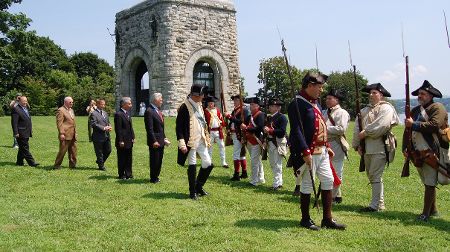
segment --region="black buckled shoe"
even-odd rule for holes
[[[239,172],[235,172],[233,176],[230,180],[233,181],[240,181]]]
[[[242,173],[240,177],[241,179],[245,179],[249,177],[248,176],[247,171],[242,171]]]
[[[346,229],[346,225],[337,223],[334,219],[323,219],[321,223],[321,227],[324,228],[335,229],[340,230],[344,230]]]
[[[308,229],[316,231],[320,230],[320,227],[319,227],[314,223],[312,219],[302,219],[300,223],[300,226],[304,227]]]
[[[425,214],[420,214],[416,219],[418,220],[416,221],[428,222],[429,220],[429,216],[423,215]]]

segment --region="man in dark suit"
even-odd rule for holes
[[[144,121],[147,134],[147,145],[149,146],[150,178],[150,183],[156,183],[160,182],[159,177],[162,165],[162,161],[164,152],[164,146],[169,143],[169,142],[165,136],[164,129],[164,118],[162,113],[160,109],[163,103],[162,93],[154,93],[151,98],[151,102],[149,108],[145,111],[144,116]]]
[[[95,153],[97,158],[96,162],[98,165],[99,170],[106,170],[104,164],[108,158],[111,152],[110,132],[112,128],[110,124],[108,115],[106,111],[104,111],[106,104],[104,99],[100,99],[96,102],[97,106],[92,112],[89,118],[90,124],[93,130],[92,137]]]
[[[118,166],[118,171],[119,179],[133,179],[132,170],[132,152],[133,144],[135,141],[135,136],[134,131],[132,125],[132,121],[130,113],[132,106],[131,97],[122,97],[120,101],[120,109],[115,113],[114,118],[116,137],[115,141],[115,145],[117,150]]]
[[[14,135],[18,142],[19,149],[18,151],[16,165],[20,166],[24,165],[23,159],[25,159],[30,166],[35,167],[39,165],[34,159],[29,150],[29,138],[32,137],[32,124],[31,117],[27,108],[28,104],[27,97],[21,95],[18,105],[14,108],[14,112],[12,115],[12,123]]]

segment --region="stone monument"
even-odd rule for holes
[[[115,62],[116,78],[116,90],[117,102],[121,96],[128,96],[132,98],[135,109],[139,109],[140,102],[145,102],[148,106],[150,95],[155,92],[161,92],[164,98],[163,113],[170,116],[176,116],[176,111],[188,94],[193,83],[201,83],[208,86],[211,94],[220,97],[222,85],[228,111],[232,109],[231,96],[239,92],[240,75],[238,61],[238,53],[236,23],[236,13],[233,0],[147,0],[116,14],[116,26],[115,30],[116,44]],[[148,90],[142,89],[141,80],[145,73],[148,73]]]

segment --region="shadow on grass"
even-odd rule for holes
[[[352,205],[341,204],[333,206],[333,211],[342,211],[355,212],[363,216],[380,219],[400,221],[403,225],[408,226],[423,226],[433,228],[447,232],[450,232],[450,223],[449,221],[434,217],[431,218],[429,222],[425,222],[416,220],[418,213],[414,213],[405,211],[394,211],[388,210],[377,212],[367,213],[369,212],[362,212],[358,211],[364,206],[356,205]]]
[[[277,195],[291,195],[292,192],[287,189],[279,190],[277,191],[273,190],[271,186],[267,186],[268,183],[264,184],[260,184],[256,186],[253,185],[249,183],[249,179],[243,179],[239,181],[232,181],[231,182],[230,177],[224,176],[211,176],[208,180],[216,181],[225,185],[227,185],[233,188],[237,188],[246,189],[252,190],[253,192],[270,194]]]
[[[87,179],[93,179],[101,181],[104,181],[110,179],[117,179],[117,176],[107,175],[100,175],[96,176],[91,176]]]
[[[154,192],[156,193],[151,193],[143,195],[142,198],[149,198],[161,200],[166,199],[182,199],[184,200],[188,198],[188,194],[184,193],[168,192]]]
[[[117,183],[122,184],[143,184],[150,183],[149,180],[150,179],[129,179],[125,180],[121,179],[119,179],[118,178]]]
[[[15,162],[6,161],[2,161],[1,163],[0,161],[0,167],[2,167],[6,168],[5,166],[11,166],[16,167],[16,166]],[[24,166],[17,166],[19,168]],[[8,168],[12,168],[10,167],[9,167]]]
[[[249,219],[247,220],[242,220],[235,222],[235,226],[242,228],[255,228],[268,230],[273,231],[279,231],[280,229],[293,227],[294,228],[299,226],[299,222],[297,221],[291,220],[269,219]]]

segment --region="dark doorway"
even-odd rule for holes
[[[134,101],[134,110],[138,115],[140,108],[140,106],[141,102],[145,103],[145,107],[148,107],[149,103],[150,96],[149,91],[149,85],[148,70],[146,65],[144,61],[142,61],[138,66],[136,72],[135,79],[136,101]]]
[[[214,71],[213,70],[210,65],[210,64],[204,61],[200,61],[195,64],[194,68],[193,79],[193,84],[199,84],[204,85],[208,87],[208,94],[212,95],[216,95],[215,94]]]

